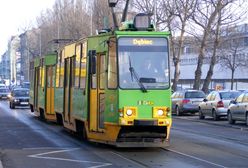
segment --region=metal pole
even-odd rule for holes
[[[155,30],[157,30],[157,0],[154,0],[154,22]]]
[[[126,4],[124,9],[122,17],[121,22],[124,22],[126,19],[128,9],[129,1],[130,0],[126,0]]]
[[[40,57],[41,55],[41,28],[40,31],[40,47],[39,45],[40,49]]]
[[[116,16],[114,12],[113,6],[112,8],[111,6],[111,10],[113,18],[114,25],[114,29],[117,29],[118,27]]]

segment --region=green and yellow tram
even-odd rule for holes
[[[168,32],[155,32],[148,21],[146,25],[140,21],[145,20],[149,20],[146,15],[141,15],[135,19],[134,24],[128,24],[120,29],[113,31],[106,31],[98,35],[85,38],[62,47],[59,51],[55,69],[52,68],[53,76],[55,76],[54,85],[54,97],[48,105],[52,106],[53,114],[58,122],[63,124],[65,128],[81,134],[81,136],[90,141],[109,144],[121,147],[158,147],[168,145],[171,125],[172,124],[171,113],[171,100],[169,56],[169,51]],[[34,94],[34,99],[38,99],[38,94]],[[34,83],[39,79],[34,76]],[[45,81],[45,86],[49,83]]]
[[[57,121],[54,110],[54,98],[55,68],[56,63],[57,59],[57,55],[55,54],[49,54],[43,57],[37,57],[31,62],[30,67],[30,77],[31,81],[30,88],[30,100],[29,102],[31,111],[35,113],[35,115],[45,120],[52,121]]]

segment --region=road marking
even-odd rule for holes
[[[0,161],[0,168],[4,168],[3,167],[1,160]]]
[[[87,167],[90,168],[97,168],[104,167],[112,165],[111,163],[96,162],[88,161],[79,160],[69,159],[62,158],[52,157],[45,157],[44,155],[50,154],[61,153],[65,152],[69,152],[81,149],[79,148],[73,148],[71,149],[59,150],[47,152],[31,155],[27,156],[33,158],[45,159],[52,160],[68,161],[71,162],[84,163],[95,164],[99,164],[99,165]]]
[[[143,167],[147,167],[148,166],[144,166],[144,164],[137,162],[136,162],[121,155],[117,153],[113,152],[110,153],[112,153],[123,159],[124,159],[134,164],[138,165],[139,165],[139,168],[142,164]],[[138,164],[138,163],[139,163],[140,164]]]
[[[227,167],[222,165],[211,162],[197,157],[187,154],[177,151],[171,149],[167,149],[163,148],[166,150],[179,154],[193,159],[207,163],[215,166],[223,168],[227,168]]]

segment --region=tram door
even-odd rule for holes
[[[34,84],[34,110],[37,110],[38,108],[38,96],[39,98],[38,93],[38,88],[40,77],[40,67],[36,67],[35,70],[34,79],[35,77]]]
[[[65,59],[65,64],[64,71],[65,75],[64,82],[64,107],[63,109],[64,121],[68,124],[72,123],[71,122],[72,103],[72,91],[73,75],[74,75],[73,71],[74,63],[73,65],[73,60],[75,60],[75,57],[70,57]]]
[[[54,112],[54,91],[53,82],[54,84],[53,79],[54,79],[53,76],[54,73],[53,73],[55,70],[53,66],[47,66],[46,69],[46,96],[45,103],[46,113],[49,114],[53,114]]]
[[[105,100],[105,89],[104,91],[105,85],[105,71],[106,73],[105,64],[105,55],[101,53],[100,53],[95,56],[95,63],[96,69],[95,73],[92,73],[90,78],[91,82],[90,93],[90,113],[89,117],[90,125],[89,123],[90,131],[102,132],[104,128],[104,120]],[[92,63],[91,61],[91,65],[92,67]]]

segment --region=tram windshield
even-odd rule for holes
[[[123,37],[118,39],[118,50],[119,84],[120,88],[127,89],[140,89],[145,92],[148,89],[165,89],[169,87],[169,64],[168,42],[166,38],[156,37],[143,38],[139,37],[135,38],[131,37]]]

